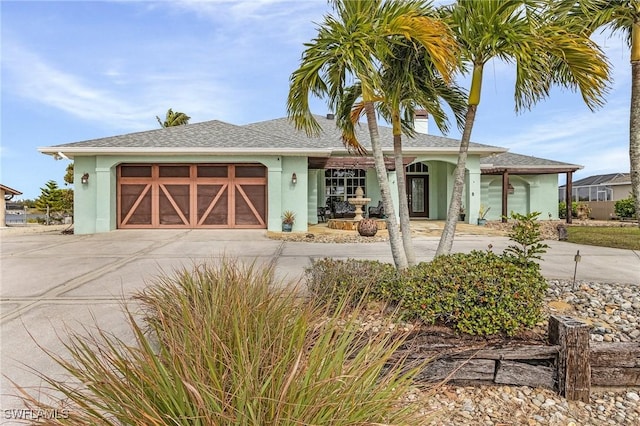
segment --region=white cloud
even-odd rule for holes
[[[234,110],[232,94],[215,83],[215,79],[207,71],[185,69],[180,72],[169,70],[153,74],[129,72],[127,68],[136,67],[134,63],[117,65],[101,72],[101,77],[89,81],[70,72],[62,71],[25,47],[13,44],[3,49],[4,90],[9,90],[15,95],[48,106],[84,120],[99,123],[105,126],[126,131],[148,130],[156,115],[164,114],[168,108],[180,109],[190,115],[194,122],[217,118]]]
[[[95,121],[118,122],[124,127],[135,127],[136,118],[141,111],[133,105],[118,99],[109,91],[95,87],[72,74],[58,70],[24,47],[13,44],[3,49],[3,61],[2,65],[6,73],[4,88],[21,97],[50,106],[86,120]]]

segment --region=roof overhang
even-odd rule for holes
[[[64,147],[41,147],[37,150],[46,155],[50,155],[57,159],[63,158],[61,154],[71,159],[77,156],[91,156],[95,155],[104,156],[116,156],[121,155],[144,156],[199,155],[211,155],[215,156],[232,155],[246,156],[259,154],[264,155],[299,156],[331,156],[331,150],[327,149],[316,149],[312,150],[296,149],[265,148],[255,149],[217,148],[161,147],[146,148],[132,147],[119,148],[107,147],[69,147],[69,150]]]
[[[0,190],[4,193],[4,197],[5,201],[7,201],[11,200],[14,196],[18,195],[22,195],[22,192],[19,191],[1,184],[0,185]]]
[[[72,159],[77,156],[90,156],[97,155],[106,156],[129,155],[149,156],[190,155],[237,155],[241,156],[260,155],[300,156],[315,157],[347,156],[360,157],[352,154],[345,148],[244,148],[240,149],[236,148],[168,147],[123,147],[55,146],[53,147],[39,147],[38,151],[46,155],[50,155],[57,159],[67,158]],[[444,155],[458,155],[459,151],[457,147],[410,147],[403,149],[403,155],[407,156]],[[477,155],[483,157],[498,153],[507,152],[493,147],[471,147],[468,152],[471,155]],[[393,156],[393,147],[383,147],[383,154],[387,156]]]
[[[574,172],[583,168],[584,167],[576,165],[558,166],[538,166],[516,167],[518,166],[510,167],[499,167],[485,166],[481,165],[481,175],[501,175],[506,173],[510,174],[521,175],[553,174]]]

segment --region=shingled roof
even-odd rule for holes
[[[310,138],[302,131],[296,130],[292,122],[286,118],[282,118],[249,124],[243,127],[266,133],[283,137],[293,137],[298,140],[316,141],[323,146],[335,149],[344,149],[340,132],[337,128],[335,120],[325,116],[313,115],[322,129],[319,136]],[[412,152],[443,150],[458,152],[460,140],[434,135],[418,134],[411,138],[404,136],[402,141],[403,151]],[[392,128],[387,126],[377,126],[383,148],[393,150],[393,135]],[[371,149],[369,134],[366,123],[361,123],[356,129],[356,136],[358,140],[367,150]],[[505,148],[471,142],[470,147],[470,152],[506,152]]]
[[[519,174],[537,174],[542,172],[551,173],[572,172],[583,168],[582,166],[563,162],[530,156],[507,152],[482,158],[480,166],[482,174],[500,174],[504,172]]]
[[[293,124],[287,117],[239,126],[217,120],[101,138],[40,148],[40,152],[55,155],[61,152],[67,156],[95,154],[146,154],[191,153],[255,155],[260,153],[320,156],[328,156],[332,154],[343,155],[346,151],[334,120],[319,115],[315,115],[322,129],[319,137],[309,137],[302,131],[296,131]],[[459,140],[434,135],[418,134],[412,138],[403,137],[403,151],[410,155],[424,154],[432,152],[445,153],[458,153]],[[393,148],[393,136],[391,127],[380,126],[379,131],[383,148],[387,153],[391,153]],[[505,148],[472,143],[468,152],[483,155],[505,152]],[[366,149],[370,150],[368,130],[365,124],[357,127],[357,138]]]
[[[583,186],[602,185],[619,185],[630,184],[630,173],[613,173],[611,174],[594,175],[573,182],[573,187]]]

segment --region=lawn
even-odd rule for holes
[[[568,241],[575,243],[599,246],[625,249],[640,250],[640,228],[636,227],[602,227],[568,226]]]

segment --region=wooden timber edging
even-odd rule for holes
[[[415,379],[422,383],[450,382],[460,384],[492,384],[525,386],[552,389],[570,400],[589,401],[591,386],[606,387],[640,387],[640,342],[624,343],[590,343],[589,325],[567,316],[552,316],[549,321],[549,345],[518,345],[497,347],[461,348],[453,343],[407,347],[400,350],[400,354],[405,356],[410,365],[431,357]]]

